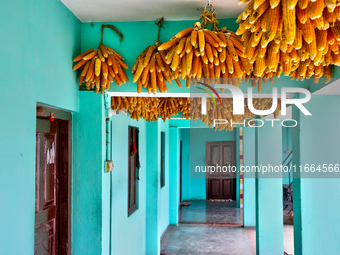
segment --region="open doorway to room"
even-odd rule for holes
[[[34,254],[40,255],[49,254],[69,254],[70,222],[70,158],[71,152],[70,131],[71,115],[72,114],[39,105],[37,106],[36,127],[36,193],[35,216],[35,237]]]
[[[206,164],[205,183],[205,191],[206,195],[204,200],[192,200],[183,202],[180,207],[179,214],[179,222],[183,224],[203,224],[207,226],[211,224],[223,226],[242,226],[243,222],[242,211],[237,205],[236,198],[236,141],[210,141],[205,143],[205,160]]]

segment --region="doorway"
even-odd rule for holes
[[[36,127],[36,192],[35,215],[35,236],[34,255],[46,255],[69,254],[70,222],[70,157],[71,153],[70,142],[70,131],[71,115],[72,114],[39,105],[37,106]]]
[[[206,193],[207,199],[229,199],[236,200],[236,171],[233,171],[232,167],[236,168],[236,146],[235,141],[222,141],[218,142],[206,142],[206,165],[207,169],[206,174]],[[215,167],[215,171],[213,172],[207,170],[209,166]]]

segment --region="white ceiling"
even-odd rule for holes
[[[208,2],[207,0],[61,0],[81,22],[107,22],[140,21],[152,21],[163,17],[167,20],[197,20]],[[211,0],[211,4],[215,7],[218,19],[229,18],[236,18],[244,9],[246,5],[244,4],[239,6],[236,0]]]

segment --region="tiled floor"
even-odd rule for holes
[[[199,201],[191,201],[191,205],[187,207],[181,207],[179,213],[180,222],[178,226],[170,226],[162,239],[161,247],[161,251],[178,255],[203,255],[207,254],[216,255],[256,255],[256,233],[255,229],[249,228],[243,228],[242,217],[242,209],[236,208],[236,202],[221,202]],[[293,226],[288,226],[284,225],[284,250],[289,254],[294,254],[293,233]]]
[[[200,201],[191,201],[192,204],[190,206],[186,207],[181,206],[179,212],[179,222],[184,223],[196,223],[205,224],[218,223],[221,225],[226,224],[231,226],[233,225],[238,226],[242,226],[242,210],[236,207],[236,202],[222,202]]]
[[[170,226],[167,231],[162,240],[162,252],[173,253],[177,255],[249,255],[253,255],[249,245],[245,231],[243,228],[232,228],[210,227],[199,227],[182,224],[179,226]]]

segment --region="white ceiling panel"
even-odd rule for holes
[[[85,22],[114,22],[137,21],[152,21],[163,17],[167,20],[197,20],[204,9],[208,1],[204,0],[61,0],[80,21]],[[242,12],[246,5],[238,5],[236,0],[211,0],[211,4],[215,7],[218,19],[231,18],[235,18]]]

